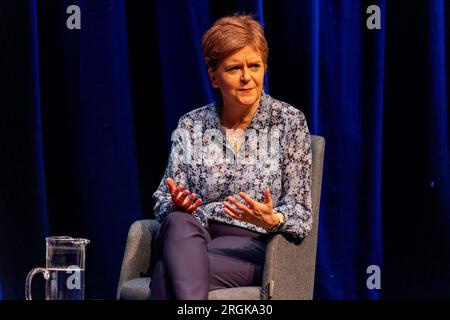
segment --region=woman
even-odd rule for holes
[[[231,287],[261,285],[267,238],[272,234],[281,232],[290,237],[300,239],[306,236],[311,228],[311,145],[309,133],[304,115],[292,106],[271,97],[263,92],[264,74],[267,68],[268,47],[261,25],[250,16],[233,16],[219,19],[205,34],[202,39],[203,54],[212,86],[217,89],[221,100],[190,112],[182,117],[172,137],[173,143],[167,169],[160,185],[154,196],[156,203],[154,210],[158,221],[162,223],[156,240],[160,258],[153,271],[150,296],[154,299],[207,299],[208,291]]]

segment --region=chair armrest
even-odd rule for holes
[[[141,277],[147,273],[149,268],[152,248],[152,239],[154,239],[159,228],[160,224],[155,220],[145,219],[147,220],[139,220],[133,223],[130,227],[123,259],[122,264],[118,288],[117,291],[117,298],[119,298],[122,285],[127,281]]]
[[[307,236],[299,245],[287,240],[282,234],[275,234],[269,241],[267,246],[262,291],[262,299],[266,300],[270,299],[279,300],[311,300],[313,296],[315,265],[316,247],[316,238]]]

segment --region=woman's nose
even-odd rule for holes
[[[243,72],[241,77],[241,81],[246,82],[250,81],[251,79],[251,77],[249,71],[246,67],[244,67]]]

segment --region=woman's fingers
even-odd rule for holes
[[[177,200],[180,195],[180,194],[184,189],[182,185],[178,185],[171,194],[172,195],[172,199],[174,202],[177,201]]]
[[[183,210],[191,213],[196,210],[198,206],[202,203],[202,201],[199,197],[196,202],[197,194],[194,194],[196,193],[190,194],[190,190],[186,189],[184,191],[179,193],[179,195],[174,202],[175,206]]]
[[[181,207],[183,203],[186,198],[190,193],[190,191],[186,189],[184,191],[179,193],[178,196],[175,201],[176,201]]]
[[[201,198],[195,200],[197,196],[195,193],[191,194],[189,190],[184,188],[182,184],[176,186],[174,181],[170,177],[165,180],[169,188],[174,206],[174,207],[191,213],[197,209],[202,202]]]
[[[242,220],[242,217],[237,215],[232,212],[227,208],[224,208],[224,212],[228,215],[234,219],[238,220]]]
[[[253,199],[243,192],[239,192],[239,196],[246,201],[250,208],[253,208],[255,203],[255,201]]]
[[[272,204],[272,201],[270,193],[270,189],[267,187],[264,192],[264,200],[265,198],[264,202],[267,204]]]
[[[227,209],[233,213],[235,215],[241,217],[243,213],[243,211],[238,209],[234,207],[230,204],[229,203],[224,201],[223,203],[226,209]]]
[[[181,184],[179,185],[175,188],[174,193],[177,195],[184,190],[184,188]]]
[[[202,199],[200,198],[196,200],[196,202],[189,206],[187,210],[186,211],[190,213],[194,212],[199,206],[202,202]]]
[[[175,207],[179,208],[181,205],[186,196],[190,193],[189,191],[184,189],[184,188],[181,184],[177,186],[175,186],[173,179],[167,177],[166,181],[170,191],[173,203],[174,203]]]
[[[196,194],[194,193],[189,196],[186,196],[186,197],[182,203],[182,207],[184,208],[188,208],[194,201],[196,197]]]
[[[170,177],[166,179],[166,182],[168,186],[169,190],[170,193],[172,194],[174,192],[175,188],[175,184],[173,180]]]
[[[247,212],[249,209],[249,208],[240,202],[232,196],[228,196],[227,199],[227,200],[231,202],[238,208],[243,212]]]

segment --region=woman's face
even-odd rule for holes
[[[220,62],[215,70],[209,69],[209,74],[211,81],[213,87],[219,89],[222,95],[224,106],[236,105],[240,106],[251,107],[258,103],[262,92],[264,76],[264,64],[261,56],[258,51],[252,46],[246,46],[225,58]]]

